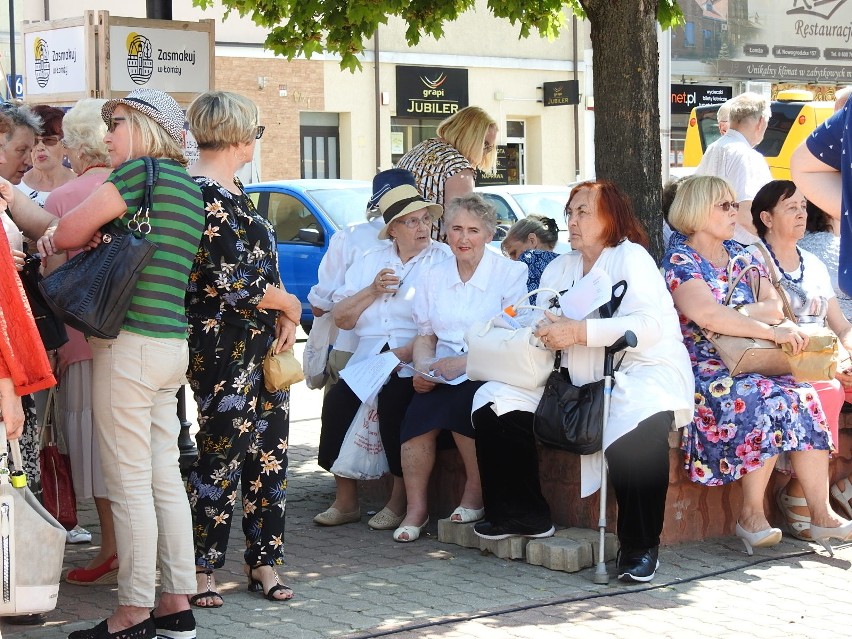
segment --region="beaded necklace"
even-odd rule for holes
[[[776,266],[784,278],[794,283],[801,283],[803,279],[805,271],[805,265],[800,250],[797,245],[795,248],[799,261],[799,265],[800,273],[798,278],[794,278],[785,271],[781,266],[769,242],[764,239],[764,243],[768,250]]]

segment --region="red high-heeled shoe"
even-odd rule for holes
[[[82,568],[76,568],[69,571],[66,576],[65,581],[70,584],[83,585],[108,584],[117,584],[118,567],[111,568],[113,561],[117,559],[117,554],[115,554],[100,565],[90,569]]]

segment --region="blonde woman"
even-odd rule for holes
[[[455,198],[469,194],[473,191],[477,169],[490,173],[495,168],[497,159],[496,142],[498,130],[497,124],[481,107],[469,106],[460,110],[440,123],[437,129],[437,137],[426,140],[409,150],[399,161],[397,166],[414,174],[418,188],[425,200],[443,205]],[[446,241],[443,218],[438,218],[433,229],[433,238]]]
[[[179,468],[177,394],[188,366],[187,326],[184,297],[191,267],[204,227],[203,203],[200,190],[187,174],[182,146],[184,114],[177,102],[164,92],[137,88],[125,97],[106,101],[101,112],[108,131],[104,139],[114,169],[104,183],[37,242],[43,256],[91,244],[100,227],[110,222],[125,226],[135,213],[144,193],[146,171],[144,155],[159,159],[159,174],[153,193],[147,238],[157,246],[150,263],[142,271],[120,333],[115,340],[89,338],[93,356],[93,402],[102,469],[112,510],[120,561],[118,577],[118,608],[109,618],[92,628],[71,632],[69,639],[152,639],[165,633],[195,639],[195,622],[187,598],[196,592],[193,564],[191,515]],[[155,597],[155,578],[159,563],[161,591],[158,601]]]

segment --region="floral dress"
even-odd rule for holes
[[[767,377],[757,374],[745,374],[732,377],[710,342],[695,323],[680,315],[681,330],[692,364],[695,380],[695,412],[692,423],[684,428],[682,440],[686,468],[692,481],[708,485],[723,485],[761,467],[764,461],[785,452],[815,449],[826,450],[833,445],[821,404],[815,391],[809,384],[798,383],[790,376]],[[697,279],[705,282],[718,302],[722,303],[727,293],[727,269],[713,266],[681,240],[670,246],[662,263],[668,288],[672,292],[688,280]],[[750,303],[754,301],[747,274],[737,286],[731,304]],[[748,263],[758,264],[761,272],[765,272],[759,261],[734,241],[727,241],[725,246],[730,256],[744,255]],[[739,264],[733,271],[735,277],[740,269]]]
[[[518,257],[518,261],[525,263],[528,268],[527,287],[528,293],[539,287],[541,276],[548,264],[556,258],[558,254],[552,251],[536,249],[530,249],[525,251]],[[530,304],[536,304],[535,295],[530,302]]]
[[[282,564],[288,463],[289,391],[269,392],[264,387],[262,361],[274,338],[277,311],[257,308],[267,286],[280,284],[274,228],[258,214],[245,193],[235,194],[209,178],[195,177],[204,198],[207,224],[191,272],[186,296],[190,355],[188,376],[199,410],[198,457],[189,470],[187,489],[193,516],[196,565],[212,569],[223,566],[238,487],[241,483],[243,518],[242,525],[246,540],[245,561],[250,566]]]

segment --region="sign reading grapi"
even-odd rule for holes
[[[397,116],[407,116],[421,118],[433,118],[444,119],[468,105],[468,69],[429,67],[396,66],[396,98]]]
[[[198,31],[146,28],[142,26],[123,26],[111,25],[109,34],[110,52],[110,89],[114,91],[130,91],[140,86],[169,92],[202,93],[210,88],[210,64],[211,54],[208,31]]]
[[[82,92],[86,90],[86,64],[85,31],[83,25],[57,29],[24,33],[26,92],[30,98],[40,95]]]
[[[565,80],[567,81],[547,82],[543,82],[543,106],[547,107],[551,106],[572,105],[579,104],[579,82],[575,80]]]

